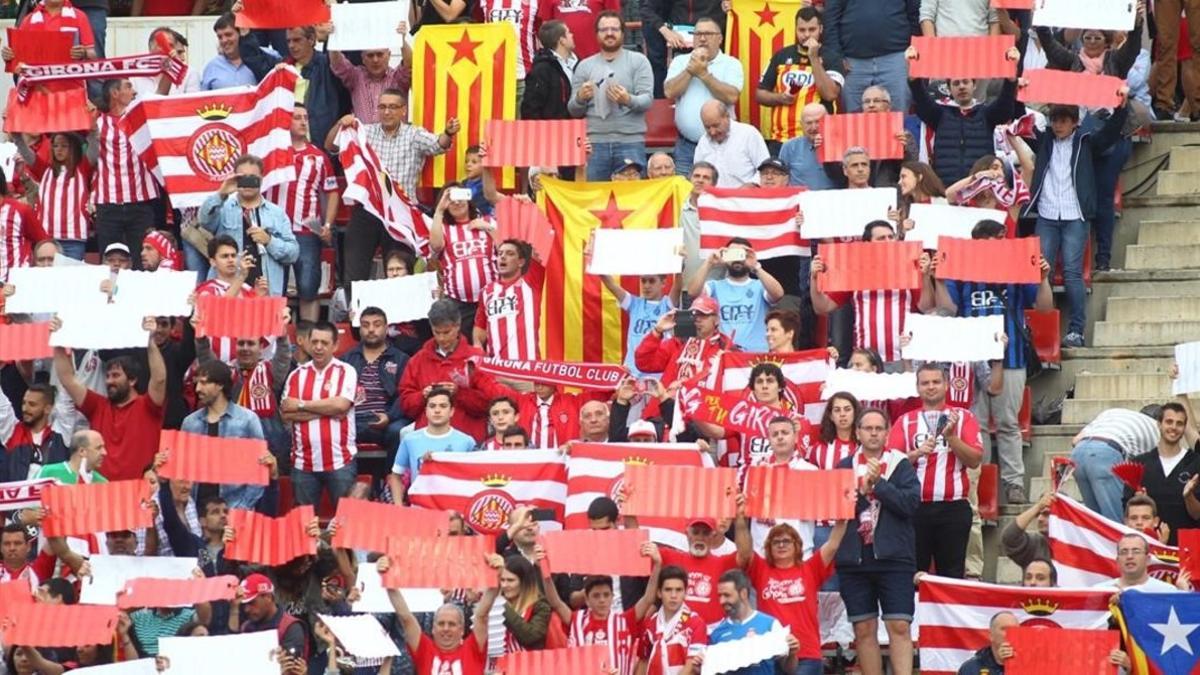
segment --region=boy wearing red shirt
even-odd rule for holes
[[[684,603],[684,599],[687,592],[688,575],[681,567],[667,566],[661,570],[658,586],[658,594],[662,607],[644,621],[636,649],[638,661],[638,671],[647,675],[696,675],[696,669],[689,657],[694,655],[697,647],[706,645],[708,641],[707,628],[704,620]],[[715,594],[716,579],[713,585]]]

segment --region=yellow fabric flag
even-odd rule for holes
[[[424,166],[420,182],[424,187],[436,187],[465,178],[465,150],[483,141],[485,122],[490,119],[516,119],[516,36],[511,23],[501,22],[488,24],[460,24],[423,26],[416,36],[413,49],[414,61],[410,109],[413,123],[436,133],[443,132],[449,119],[457,118],[462,127],[447,153],[431,158]],[[513,168],[503,169],[503,187],[512,187],[515,183]]]
[[[759,82],[774,53],[795,41],[795,14],[806,3],[801,0],[732,0],[732,6],[727,18],[725,43],[727,53],[741,62],[746,80],[737,103],[737,119],[759,128],[766,138],[771,138],[770,109],[759,105],[755,101],[755,93]]]
[[[586,274],[584,252],[593,230],[598,227],[618,229],[677,228],[680,211],[692,188],[681,176],[660,179],[620,182],[570,182],[543,176],[539,203],[556,233],[546,271],[543,298],[541,337],[543,359],[562,361],[620,363],[624,355],[628,321],[613,295],[604,288],[599,276]],[[638,277],[622,278],[622,286],[636,295],[638,291]]]

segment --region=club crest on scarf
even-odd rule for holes
[[[219,120],[227,119],[233,111],[229,106],[222,104],[204,106],[196,111],[197,115],[211,123],[203,125],[192,134],[188,141],[189,150],[187,156],[189,163],[193,170],[212,180],[223,180],[233,174],[236,160],[245,152],[245,146],[237,131]]]
[[[500,474],[489,474],[480,479],[483,484],[489,488],[478,493],[467,511],[467,522],[477,531],[487,534],[494,534],[503,530],[507,522],[509,513],[515,508],[515,503],[512,497],[506,492],[502,488],[512,481],[511,477]]]

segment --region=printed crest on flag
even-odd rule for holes
[[[737,119],[758,128],[767,138],[771,138],[770,108],[758,105],[755,99],[757,84],[775,52],[795,42],[795,14],[805,3],[801,0],[733,0],[726,23],[725,45],[728,54],[742,63],[745,85],[739,95],[736,111]]]

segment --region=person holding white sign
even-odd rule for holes
[[[367,125],[380,122],[377,107],[380,96],[384,90],[393,89],[405,92],[409,91],[411,84],[412,51],[405,36],[408,32],[408,25],[402,21],[396,29],[401,47],[401,63],[395,67],[390,66],[391,51],[386,48],[363,50],[361,54],[362,65],[355,66],[340,51],[330,50],[330,69],[349,92],[354,116]]]

